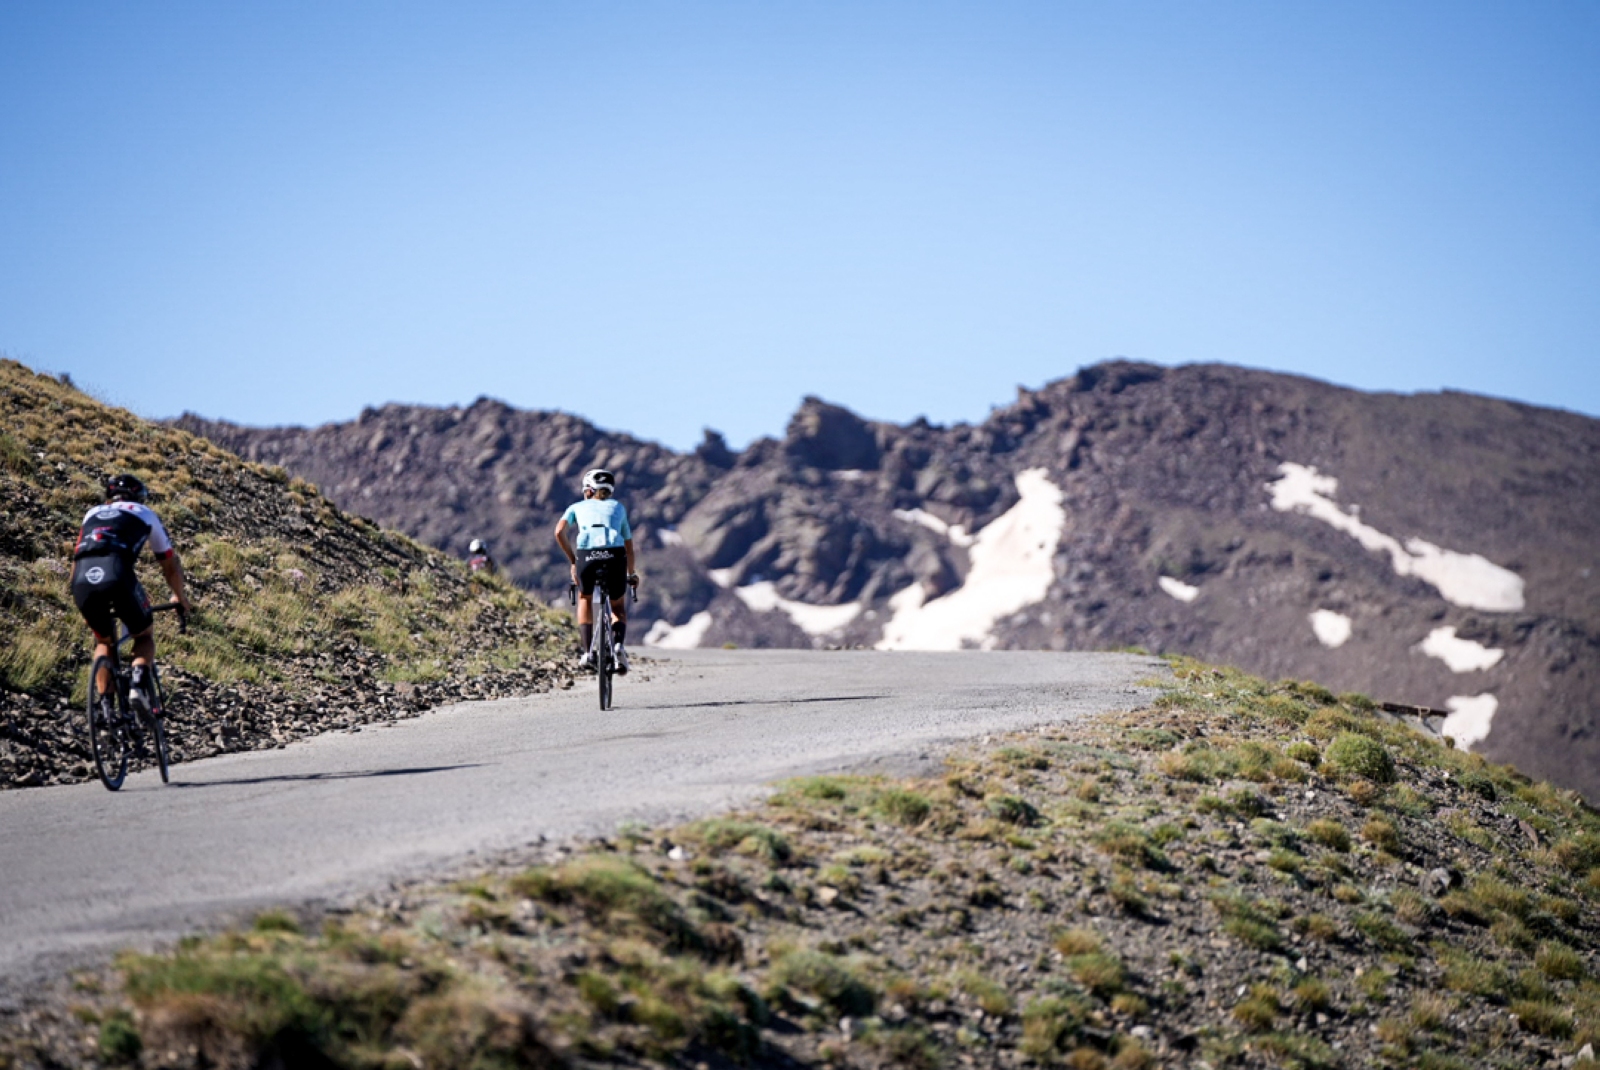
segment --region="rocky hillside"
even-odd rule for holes
[[[1600,583],[1594,556],[1600,521],[1600,420],[1464,394],[1372,395],[1286,375],[1207,365],[1168,369],[1116,361],[1027,392],[977,425],[879,424],[814,398],[801,405],[782,439],[763,439],[735,455],[714,435],[687,456],[598,429],[568,414],[519,411],[485,399],[464,410],[387,406],[323,428],[250,429],[185,416],[180,426],[320,484],[333,501],[459,554],[474,535],[490,539],[513,578],[553,599],[564,590],[565,571],[547,533],[588,466],[615,466],[639,530],[653,644],[984,646],[1078,649],[1138,645],[1450,712],[1447,730],[1461,742],[1600,799]]]
[[[0,789],[92,778],[82,711],[91,642],[68,592],[71,545],[85,510],[102,499],[100,480],[111,472],[132,471],[145,480],[186,566],[196,610],[188,635],[178,636],[169,617],[159,619],[157,633],[174,755],[178,761],[234,750],[276,746],[302,736],[410,714],[442,702],[539,690],[568,681],[569,627],[507,582],[470,580],[463,565],[448,556],[341,511],[302,480],[239,458],[186,432],[148,423],[12,361],[0,361],[0,625],[8,639],[0,651]],[[155,601],[164,601],[167,588],[147,555],[141,578]]]

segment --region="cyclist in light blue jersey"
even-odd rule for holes
[[[629,667],[624,641],[626,630],[626,602],[623,597],[625,585],[637,589],[639,578],[635,568],[634,543],[626,509],[615,497],[615,476],[606,469],[588,471],[583,480],[583,500],[571,505],[555,527],[555,539],[571,565],[572,582],[582,589],[577,609],[584,668],[593,669],[593,607],[590,598],[598,582],[612,601],[615,650],[618,674],[625,674]]]

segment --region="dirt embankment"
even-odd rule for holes
[[[177,636],[170,617],[158,618],[157,632],[175,756],[181,761],[226,751],[278,746],[293,738],[408,715],[448,701],[525,693],[571,682],[571,630],[563,619],[506,582],[469,577],[461,562],[335,507],[313,487],[279,470],[243,461],[211,443],[101,404],[68,385],[5,360],[0,372],[0,498],[0,623],[11,641],[0,657],[0,788],[67,782],[93,776],[81,713],[90,643],[68,589],[71,544],[86,508],[101,499],[101,479],[128,470],[143,478],[185,564],[197,613],[186,636]],[[147,559],[140,574],[154,600],[164,600],[165,584]]]

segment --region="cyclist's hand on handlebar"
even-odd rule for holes
[[[630,573],[627,577],[627,583],[634,596],[637,597],[640,581],[639,573]]]

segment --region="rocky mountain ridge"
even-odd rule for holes
[[[564,596],[567,570],[548,533],[589,466],[615,467],[636,526],[647,595],[638,619],[658,645],[1102,648],[1137,645],[1452,712],[1447,730],[1489,755],[1600,798],[1600,578],[1593,569],[1600,518],[1600,420],[1467,394],[1374,395],[1291,376],[1210,364],[1169,369],[1115,361],[1029,391],[974,425],[885,424],[808,397],[784,433],[734,453],[713,431],[689,454],[601,430],[571,414],[523,411],[489,399],[452,409],[389,405],[322,428],[252,429],[186,415],[177,424],[246,456],[316,482],[334,502],[459,555],[473,536],[488,539],[511,577],[554,601]]]

